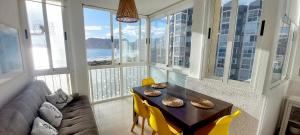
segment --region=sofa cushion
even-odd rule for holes
[[[34,119],[37,117],[39,109],[42,103],[46,102],[46,95],[50,94],[50,91],[44,82],[40,81],[34,81],[23,89],[21,91],[18,95],[7,104],[0,109],[0,135],[26,135],[30,134]],[[68,135],[72,134],[77,135],[98,135],[98,132],[93,113],[87,96],[78,96],[78,93],[71,102],[62,109],[60,110],[63,115],[63,119],[60,126],[57,129],[60,135]]]
[[[58,133],[58,131],[52,126],[48,123],[41,119],[42,118],[36,117],[38,118],[35,118],[33,125],[32,132],[31,130],[31,135],[57,135]]]
[[[97,135],[98,133],[97,127],[94,119],[94,115],[92,110],[89,104],[89,101],[87,96],[80,96],[76,98],[64,108],[60,111],[63,113],[63,119],[61,125],[58,129],[60,135],[67,135],[72,134],[81,135]]]
[[[39,111],[39,113],[41,117],[42,118],[53,126],[55,127],[59,127],[61,123],[63,117],[62,114],[55,106],[48,102],[44,102],[40,108]]]
[[[52,104],[58,108],[61,109],[67,105],[67,104],[73,100],[73,97],[66,94],[62,89],[59,89],[54,93],[46,96],[46,99]]]

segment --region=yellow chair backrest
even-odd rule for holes
[[[145,86],[155,84],[155,82],[153,78],[149,77],[150,78],[143,79],[142,82],[142,86]]]
[[[149,118],[149,112],[147,107],[143,102],[142,100],[138,95],[131,91],[129,91],[132,96],[133,96],[134,102],[134,111],[140,116],[145,118]]]
[[[150,105],[149,105],[147,101],[145,101],[146,106],[147,105],[150,112],[149,123],[151,127],[154,131],[160,135],[173,135],[168,126],[168,124],[163,115],[159,109]]]
[[[230,125],[233,119],[234,119],[240,115],[241,111],[239,110],[238,110],[233,113],[234,114],[224,116],[216,121],[215,125],[209,133],[208,135],[229,135],[229,131]]]

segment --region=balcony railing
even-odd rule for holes
[[[128,95],[128,91],[133,87],[140,86],[141,84],[142,79],[146,78],[147,76],[147,66],[143,65],[141,66],[114,66],[99,68],[94,68],[94,67],[89,70],[90,84],[90,86],[92,101],[95,102],[116,98]]]
[[[47,85],[51,92],[55,92],[57,90],[61,88],[64,92],[68,94],[72,94],[71,84],[70,75],[71,74],[55,74],[51,75],[47,75],[37,76],[36,75],[35,80],[40,80],[44,81]]]

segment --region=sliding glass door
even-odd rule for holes
[[[89,67],[90,82],[90,86],[93,102],[96,102],[108,99],[116,98],[128,95],[128,91],[133,87],[141,85],[141,79],[148,77],[146,62],[147,64],[147,47],[146,42],[147,32],[146,25],[147,27],[146,19],[142,18],[137,23],[121,23],[116,20],[115,12],[93,7],[84,6],[83,10],[84,12],[85,34],[86,43],[87,63]]]

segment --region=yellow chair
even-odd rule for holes
[[[204,127],[196,131],[196,135],[229,135],[229,131],[230,125],[233,119],[234,119],[240,115],[241,111],[239,110],[238,110],[233,113],[234,114],[224,116],[220,118],[215,122]]]
[[[149,77],[150,78],[143,79],[142,82],[142,86],[146,86],[150,85],[155,84],[155,82],[153,78]]]
[[[150,126],[153,130],[152,135],[155,135],[157,133],[160,135],[180,135],[181,131],[181,130],[173,125],[172,125],[166,121],[163,115],[159,109],[150,105],[149,105],[147,101],[145,101],[145,103],[148,107],[150,113],[149,122]]]
[[[141,98],[131,90],[132,91],[129,91],[132,96],[133,96],[134,102],[134,110],[136,113],[136,117],[134,119],[133,124],[131,130],[132,133],[133,131],[133,130],[137,122],[139,116],[141,116],[143,118],[142,121],[142,132],[141,130],[142,134],[141,132],[142,135],[144,134],[144,127],[145,119],[148,119],[149,117],[149,112],[147,107],[143,102]]]

